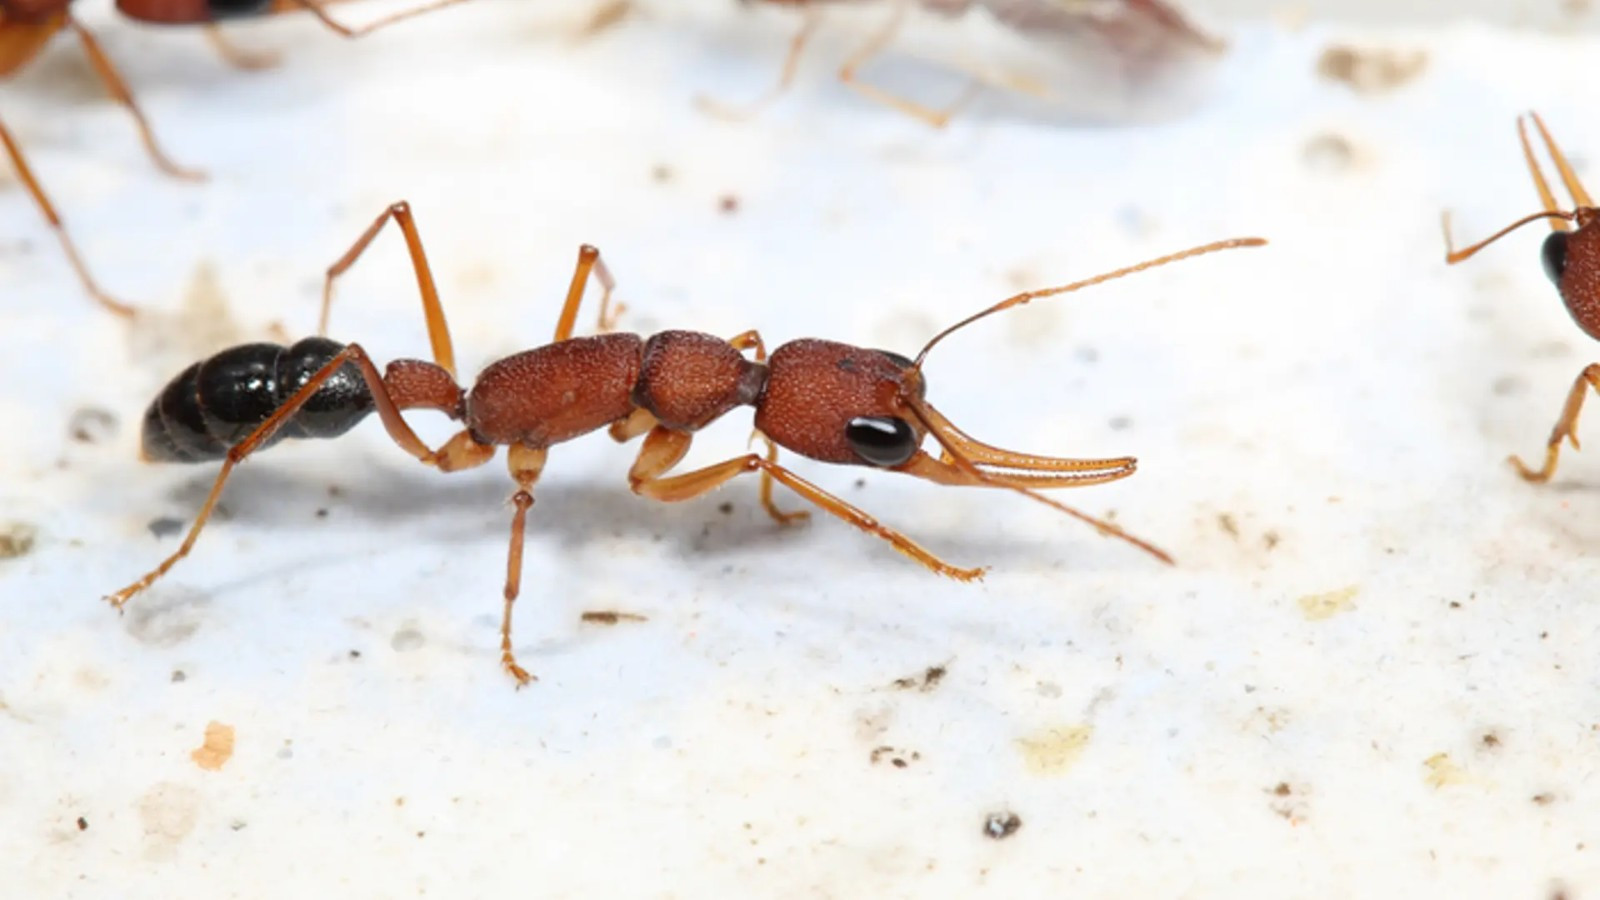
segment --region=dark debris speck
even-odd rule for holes
[[[1016,833],[1022,825],[1022,821],[1018,815],[1009,811],[999,811],[988,814],[985,819],[983,829],[984,836],[988,837],[994,840],[1003,840]]]

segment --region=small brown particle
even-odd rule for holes
[[[1008,838],[1019,830],[1023,822],[1015,813],[1007,811],[993,812],[986,816],[983,828],[984,835],[994,840],[1002,840]]]
[[[75,411],[69,419],[68,430],[71,439],[80,443],[91,444],[103,443],[116,433],[118,422],[117,417],[109,411],[93,407],[84,407]]]
[[[87,831],[89,824],[85,817],[79,816],[76,821],[77,826],[80,831]]]
[[[1291,786],[1286,782],[1281,782],[1273,788],[1273,793],[1278,796],[1289,796],[1292,792]]]
[[[1545,806],[1554,802],[1555,798],[1554,794],[1548,792],[1544,792],[1539,794],[1534,795],[1531,799],[1536,805]]]
[[[24,556],[33,549],[37,532],[33,525],[15,521],[0,523],[0,559],[10,559]]]
[[[1489,732],[1482,735],[1481,740],[1482,746],[1488,749],[1498,748],[1501,744],[1500,738],[1494,732]]]
[[[191,752],[191,759],[200,767],[209,771],[219,771],[233,755],[235,742],[235,731],[233,727],[213,720],[206,726],[204,741],[201,747]]]
[[[726,215],[731,215],[739,211],[740,205],[740,199],[735,195],[731,194],[727,194],[718,199],[718,211]]]
[[[1342,83],[1363,94],[1375,94],[1395,89],[1414,79],[1425,70],[1429,59],[1425,51],[1417,50],[1406,51],[1390,48],[1358,48],[1341,45],[1332,45],[1323,52],[1317,63],[1317,73],[1327,79]]]
[[[172,671],[170,678],[171,683],[180,683],[186,681],[187,677],[185,672],[181,669],[177,669]]]
[[[725,501],[718,505],[718,511],[724,515],[728,515],[732,513],[734,509],[733,503]]]
[[[1229,513],[1224,512],[1219,514],[1217,518],[1218,525],[1223,532],[1236,539],[1239,537],[1240,533],[1237,523],[1233,516]]]
[[[611,626],[623,621],[634,622],[647,622],[648,618],[642,615],[631,613],[615,611],[586,611],[581,614],[580,620],[585,623],[598,624]]]

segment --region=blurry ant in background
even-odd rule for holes
[[[107,598],[119,610],[189,553],[220,497],[228,476],[247,456],[284,438],[333,438],[376,411],[393,442],[425,464],[449,473],[485,464],[505,445],[515,490],[501,633],[501,663],[521,686],[534,679],[514,660],[510,612],[520,589],[525,522],[550,447],[605,427],[617,442],[645,437],[627,479],[634,493],[668,503],[697,497],[744,473],[760,472],[760,502],[772,518],[784,524],[807,517],[806,511],[782,512],[772,500],[775,481],[824,511],[888,543],[935,573],[968,582],[985,570],[953,566],[858,508],[799,477],[776,461],[779,446],[819,462],[890,469],[944,485],[1006,488],[1056,509],[1171,564],[1168,554],[1116,526],[1042,495],[1040,490],[1101,484],[1134,474],[1134,458],[1066,459],[1015,452],[983,443],[959,430],[926,400],[923,361],[945,336],[997,312],[1201,254],[1266,243],[1257,237],[1219,241],[1062,286],[1021,293],[962,320],[934,336],[915,357],[819,339],[792,340],[769,353],[754,329],[730,338],[679,329],[650,336],[611,332],[613,279],[594,247],[583,245],[551,343],[489,363],[469,389],[459,386],[447,322],[413,216],[403,201],[388,208],[328,271],[321,322],[325,334],[334,281],[351,267],[391,219],[403,231],[417,279],[434,360],[391,361],[382,375],[360,344],[341,344],[319,335],[286,347],[265,342],[234,347],[188,367],[164,388],[143,417],[142,454],[149,461],[224,463],[183,544],[152,571]],[[667,475],[688,452],[695,432],[739,406],[754,406],[756,434],[768,448],[683,474]],[[400,414],[411,409],[438,409],[465,427],[436,450],[426,446]],[[598,336],[572,337],[576,319],[591,274],[602,285]],[[937,458],[920,448],[930,435],[940,449]]]
[[[193,181],[204,180],[204,172],[178,165],[159,147],[151,128],[125,82],[92,33],[70,13],[71,0],[0,0],[0,80],[8,79],[27,66],[58,33],[69,30],[77,36],[97,76],[115,101],[123,105],[134,119],[143,144],[156,165],[171,177]],[[416,8],[400,11],[355,29],[332,18],[324,7],[343,0],[116,0],[117,11],[131,19],[154,24],[206,25],[206,33],[226,61],[240,68],[257,69],[272,65],[273,58],[244,54],[226,43],[216,21],[306,10],[341,37],[358,38],[395,23],[466,0],[432,0]],[[15,171],[59,239],[67,257],[87,293],[102,306],[119,316],[132,317],[136,309],[105,292],[91,275],[58,214],[23,155],[18,143],[0,118],[0,136]]]
[[[1225,44],[1195,27],[1180,11],[1162,0],[1094,0],[1090,2],[1061,2],[1057,0],[875,0],[892,8],[888,17],[843,64],[836,74],[841,82],[867,98],[906,113],[934,127],[943,127],[955,113],[977,96],[984,84],[998,82],[1004,86],[1029,93],[1046,92],[1028,79],[975,75],[972,84],[957,100],[943,108],[933,108],[861,80],[856,73],[890,45],[913,8],[950,21],[983,12],[1021,38],[1038,45],[1056,44],[1064,55],[1071,52],[1062,42],[1086,38],[1099,43],[1138,74],[1153,69],[1185,51],[1221,52]],[[865,0],[740,0],[744,3],[799,8],[803,23],[792,38],[777,85],[746,107],[731,107],[704,97],[701,105],[717,114],[738,118],[755,114],[791,87],[802,53],[821,25],[823,6],[860,6]]]
[[[1491,243],[1522,226],[1538,220],[1549,220],[1553,232],[1543,242],[1541,253],[1543,267],[1577,325],[1589,336],[1600,341],[1600,228],[1596,227],[1600,212],[1537,113],[1529,113],[1575,205],[1570,211],[1560,209],[1530,145],[1523,116],[1518,117],[1517,126],[1524,157],[1545,211],[1525,216],[1485,239],[1459,251],[1452,248],[1448,212],[1442,217],[1448,265],[1466,260]],[[1540,483],[1548,482],[1556,470],[1561,443],[1566,440],[1577,450],[1580,446],[1575,430],[1581,408],[1590,388],[1600,390],[1600,363],[1586,366],[1572,385],[1562,411],[1548,439],[1544,463],[1538,471],[1530,468],[1515,454],[1508,459],[1526,481]]]

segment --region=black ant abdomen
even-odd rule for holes
[[[162,390],[145,414],[142,432],[142,454],[148,461],[195,462],[224,458],[229,449],[247,437],[320,369],[344,349],[344,344],[315,336],[286,347],[266,342],[234,346],[185,369]],[[356,365],[346,365],[321,385],[306,403],[265,442],[269,445],[285,438],[332,438],[343,434],[373,411],[374,400]]]

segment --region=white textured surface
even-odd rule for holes
[[[89,307],[14,181],[0,183],[3,300],[0,517],[38,528],[32,552],[0,564],[0,879],[14,897],[647,895],[906,896],[1528,896],[1600,890],[1600,671],[1595,596],[1600,457],[1570,451],[1554,486],[1523,485],[1501,460],[1538,451],[1573,375],[1594,356],[1539,272],[1535,231],[1454,270],[1442,266],[1436,214],[1450,206],[1462,235],[1480,236],[1537,206],[1514,143],[1513,115],[1536,105],[1577,158],[1600,153],[1593,42],[1459,27],[1420,33],[1240,30],[1206,108],[1184,121],[1081,131],[1015,117],[963,118],[941,134],[859,100],[811,64],[792,94],[752,123],[721,123],[693,110],[695,92],[750,97],[768,84],[787,34],[710,8],[642,19],[580,45],[524,4],[484,3],[352,48],[299,21],[237,31],[239,42],[290,50],[282,70],[253,76],[222,69],[198,37],[108,25],[103,32],[175,156],[213,170],[209,187],[178,185],[153,174],[121,113],[97,97],[65,44],[5,94],[5,109],[106,285],[168,314],[132,329]],[[554,449],[532,519],[517,643],[540,683],[517,693],[494,663],[510,486],[499,464],[447,478],[410,463],[371,422],[338,443],[278,448],[243,467],[195,555],[119,619],[98,600],[175,546],[146,523],[193,514],[213,471],[137,464],[137,417],[166,378],[217,341],[215,312],[179,313],[199,267],[212,266],[236,338],[313,329],[320,272],[390,199],[414,202],[467,369],[548,337],[579,241],[599,243],[617,271],[630,328],[761,329],[771,342],[815,335],[913,351],[939,326],[1025,286],[1065,281],[1213,238],[1259,232],[1275,244],[1187,264],[993,319],[939,348],[929,362],[930,397],[975,436],[1038,452],[1141,457],[1136,478],[1064,496],[1172,550],[1172,570],[1023,499],[793,461],[795,468],[961,563],[995,566],[982,585],[949,584],[833,520],[780,532],[756,506],[754,480],[672,508],[633,499],[622,478],[633,453],[599,435]],[[427,351],[408,268],[392,234],[344,285],[333,331],[387,358]],[[1429,67],[1407,87],[1366,97],[1315,76],[1316,57],[1331,42],[1425,49]],[[190,760],[210,720],[236,728],[237,752],[217,773]],[[67,417],[82,406],[114,411],[122,428],[100,445],[70,441]],[[742,453],[748,417],[732,416],[698,441],[691,463]],[[1023,823],[1006,841],[983,837],[984,816],[1006,809]],[[610,628],[578,624],[594,608],[648,616]],[[891,686],[941,664],[949,673],[928,693]],[[1308,597],[1348,596],[1317,619]]]

